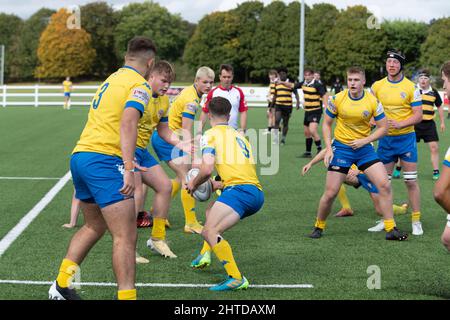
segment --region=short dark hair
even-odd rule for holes
[[[221,64],[219,70],[219,74],[221,74],[222,70],[225,70],[234,74],[234,70],[231,64]]]
[[[278,74],[281,81],[286,81],[288,77],[287,72],[284,70],[283,70],[278,73]]]
[[[418,75],[418,77],[420,77],[424,76],[428,78],[430,78],[430,71],[426,68],[422,68],[424,69],[420,69]]]
[[[305,68],[304,70],[304,74],[313,74],[314,72],[315,71],[311,68]]]
[[[228,116],[232,108],[231,104],[228,99],[218,96],[213,98],[212,98],[209,104],[208,108],[212,115],[221,117],[222,116]]]
[[[441,72],[449,79],[450,79],[450,61],[448,61],[444,63],[441,68]]]
[[[133,38],[128,42],[127,51],[126,55],[133,56],[146,54],[154,56],[156,55],[156,47],[152,40],[147,37],[141,36],[137,36]]]
[[[365,71],[362,67],[358,66],[352,66],[347,69],[347,74],[353,74],[357,73],[362,74],[365,78]]]
[[[160,60],[153,66],[150,73],[166,74],[168,77],[170,82],[173,82],[175,79],[175,72],[173,67],[169,62],[164,60]]]

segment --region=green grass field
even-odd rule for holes
[[[243,292],[212,293],[204,287],[191,288],[175,287],[143,287],[138,289],[139,299],[164,300],[194,300],[340,299],[450,299],[448,267],[450,256],[439,243],[446,215],[434,201],[432,195],[433,184],[428,146],[419,144],[420,167],[419,165],[424,234],[421,238],[412,236],[405,242],[389,242],[384,239],[384,233],[368,233],[367,228],[373,226],[377,218],[368,194],[364,189],[346,188],[356,216],[347,218],[330,217],[323,238],[314,240],[305,237],[312,229],[319,199],[324,187],[325,167],[317,165],[308,176],[300,177],[300,170],[307,160],[295,158],[305,150],[302,128],[303,113],[294,111],[286,146],[280,147],[280,168],[276,175],[261,177],[266,199],[263,209],[255,215],[243,221],[224,235],[231,245],[240,269],[253,285],[285,284],[312,284],[313,288],[288,289],[284,288],[251,288]],[[0,109],[0,177],[63,177],[69,169],[70,154],[86,121],[87,108],[73,107],[69,112],[56,107],[9,107]],[[0,280],[45,281],[54,280],[70,239],[75,230],[65,230],[60,226],[69,221],[70,205],[73,188],[70,180],[50,203],[6,251],[0,258]],[[224,270],[217,260],[206,270],[194,271],[188,266],[201,247],[201,236],[182,233],[184,220],[179,197],[171,205],[170,218],[173,227],[166,232],[171,248],[178,255],[178,259],[165,259],[150,252],[145,245],[150,229],[139,229],[138,251],[150,260],[150,264],[137,266],[137,283],[193,284],[213,284],[223,280]],[[0,239],[4,237],[46,194],[59,180],[8,180],[1,178],[1,182]],[[115,282],[111,264],[111,237],[107,234],[90,253],[82,265],[81,278],[82,282]],[[47,299],[48,285],[8,284],[0,282],[0,299]],[[80,293],[84,299],[114,299],[116,287],[83,286]],[[368,290],[368,267],[376,265],[381,269],[381,290]],[[250,109],[249,114],[249,127],[265,128],[265,109]],[[396,179],[393,183],[395,202],[407,200],[406,191],[402,181]],[[410,214],[397,217],[397,226],[410,232]],[[441,138],[441,158],[450,143],[448,130]],[[198,205],[198,217],[204,221],[205,202]],[[333,213],[340,208],[336,202]],[[147,208],[151,203],[151,194],[147,202]]]

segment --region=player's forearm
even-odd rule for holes
[[[368,144],[378,140],[384,136],[388,133],[388,123],[386,117],[383,118],[383,119],[376,121],[375,120],[376,128],[376,129],[372,131],[372,132],[366,139]]]
[[[438,109],[439,119],[440,123],[444,123],[444,111],[442,106],[437,108]]]
[[[325,120],[323,124],[322,132],[323,134],[323,139],[325,143],[327,149],[331,149],[332,142],[331,141],[331,133],[332,129],[331,124],[330,124]]]
[[[401,121],[400,122],[402,128],[403,128],[417,124],[421,122],[423,118],[423,114],[422,109],[421,107],[414,107],[418,109],[414,109],[413,114],[412,116],[405,120]]]
[[[194,178],[193,182],[193,186],[196,188],[197,187],[208,180],[211,176],[212,173],[214,169],[214,167],[210,168],[212,167],[210,165],[202,164],[199,171],[198,175]]]
[[[130,162],[130,163],[134,160],[134,156],[136,147],[137,135],[137,122],[135,123],[129,120],[127,121],[122,121],[120,131],[120,138],[121,144],[122,158],[124,162]]]
[[[324,159],[326,151],[326,149],[321,150],[310,162],[310,165],[313,166],[318,163],[322,161]]]
[[[245,132],[247,129],[247,111],[243,111],[245,112],[241,112],[240,121],[240,128]]]

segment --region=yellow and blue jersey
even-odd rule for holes
[[[449,147],[445,156],[445,158],[443,164],[447,166],[448,167],[450,167],[450,147]]]
[[[122,116],[124,109],[129,107],[137,109],[142,115],[147,107],[152,95],[150,87],[145,79],[133,68],[126,66],[121,68],[106,79],[98,89],[91,103],[87,122],[73,153],[80,152],[93,152],[121,157],[120,132],[120,125]]]
[[[182,90],[178,96],[173,101],[169,111],[169,128],[175,132],[179,131],[182,127],[182,119],[187,118],[193,120],[195,119],[196,112],[201,108],[200,103],[202,97],[198,93],[194,84]]]
[[[63,85],[64,93],[70,93],[71,91],[72,82],[70,81],[65,80],[64,82],[63,80]]]
[[[147,148],[150,138],[155,127],[161,122],[168,122],[168,112],[170,104],[168,96],[164,95],[151,98],[147,108],[139,122],[138,126],[137,147],[142,148]]]
[[[212,153],[215,157],[215,167],[222,180],[225,187],[237,185],[253,185],[262,191],[262,187],[258,179],[251,146],[246,138],[242,137],[235,129],[225,124],[220,124],[206,131],[201,140],[202,153]]]
[[[371,89],[376,98],[381,102],[384,108],[386,115],[389,120],[401,121],[410,118],[413,114],[412,108],[422,106],[420,91],[416,89],[414,83],[408,79],[404,77],[400,80],[396,82],[391,81],[386,77],[373,84]],[[388,136],[397,136],[414,132],[414,125],[412,125],[401,129],[389,128]]]
[[[371,128],[370,121],[372,117],[377,121],[385,117],[383,106],[379,103],[375,97],[368,92],[364,90],[362,96],[357,99],[351,97],[348,89],[347,89],[329,98],[328,106],[326,112],[331,117],[337,119],[333,137],[338,141],[347,145],[354,140],[364,138],[369,136],[371,132]]]

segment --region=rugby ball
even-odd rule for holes
[[[210,180],[208,179],[207,181],[202,184],[196,189],[192,195],[195,199],[202,202],[207,201],[210,197],[212,193],[212,185]],[[193,169],[189,170],[186,176],[186,182],[190,182],[189,181],[197,176],[199,172],[199,168],[191,168]]]

